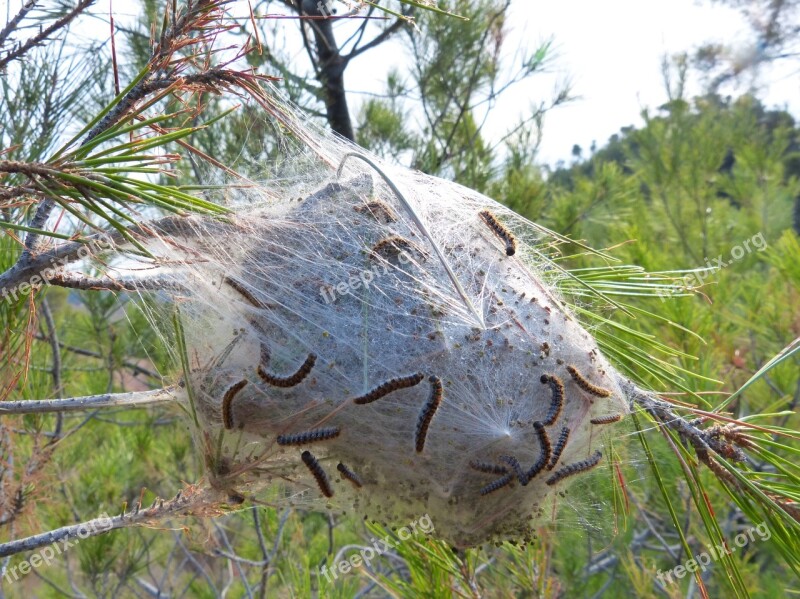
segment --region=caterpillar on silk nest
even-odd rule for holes
[[[256,497],[267,488],[278,488],[282,500],[362,516],[392,526],[429,514],[437,535],[459,549],[490,542],[529,540],[559,505],[564,489],[608,458],[603,452],[610,430],[631,411],[624,380],[542,274],[555,268],[540,248],[552,245],[554,235],[483,195],[460,185],[387,163],[306,123],[291,107],[276,102],[274,113],[299,142],[300,151],[269,181],[231,190],[226,200],[231,211],[223,220],[190,215],[177,227],[150,226],[159,233],[146,246],[153,256],[147,272],[172,281],[155,301],[142,302],[142,309],[169,337],[166,311],[176,311],[182,332],[183,368],[178,372],[180,400],[191,415],[196,444],[206,458],[208,484],[237,496]],[[113,266],[121,274],[127,267],[122,261]]]

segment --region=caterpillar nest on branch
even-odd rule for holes
[[[149,246],[158,274],[175,282],[166,289],[178,307],[186,349],[182,401],[198,422],[197,441],[205,456],[210,483],[239,497],[277,484],[286,500],[349,512],[398,527],[428,513],[438,536],[459,548],[491,541],[524,540],[555,511],[560,491],[601,461],[604,435],[629,408],[617,375],[593,340],[539,276],[549,263],[530,248],[548,240],[546,232],[483,195],[453,183],[386,164],[296,122],[293,126],[314,155],[300,166],[314,175],[280,179],[248,191],[225,222],[192,216],[161,232]]]

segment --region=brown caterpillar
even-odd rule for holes
[[[554,424],[560,415],[563,407],[565,390],[563,383],[557,376],[544,374],[540,378],[541,383],[550,385],[552,394],[551,406],[544,424],[546,426],[550,426]]]
[[[420,383],[424,378],[424,373],[417,373],[408,376],[395,378],[385,382],[379,385],[367,393],[353,399],[354,403],[360,405],[368,404],[373,402],[396,390],[411,387]]]
[[[543,461],[542,468],[550,461],[552,453],[552,446],[547,432],[543,423],[537,421],[532,424],[537,434],[537,435],[542,451],[539,461]]]
[[[226,283],[241,295],[253,306],[259,308],[267,308],[266,304],[257,299],[243,284],[229,276],[224,276],[224,282]]]
[[[330,427],[328,428],[321,428],[288,435],[279,435],[277,438],[277,443],[282,446],[291,445],[299,445],[332,439],[338,437],[341,431],[338,427]]]
[[[570,431],[567,427],[563,427],[552,453],[551,459],[549,463],[546,467],[547,470],[552,470],[557,463],[566,445]]]
[[[287,377],[281,377],[270,374],[259,364],[257,371],[258,374],[263,381],[271,385],[282,388],[286,388],[294,386],[300,383],[311,371],[316,361],[316,354],[310,353],[304,362],[295,373]]]
[[[501,474],[503,475],[508,473],[508,469],[506,467],[494,464],[484,463],[486,462],[471,461],[469,464],[470,467],[480,472],[491,474]]]
[[[354,207],[355,211],[364,214],[370,213],[379,223],[388,224],[398,220],[397,216],[393,209],[388,205],[381,201],[376,200],[368,203],[366,205]]]
[[[260,344],[260,364],[266,364],[270,361],[271,353],[269,347],[266,343],[262,342]]]
[[[491,212],[487,210],[483,210],[478,214],[481,218],[506,245],[506,256],[513,256],[516,251],[516,240],[513,234],[504,227]]]
[[[542,423],[536,420],[533,425],[536,431],[542,451],[539,457],[532,467],[525,473],[525,482],[522,483],[524,487],[529,481],[535,477],[545,468],[551,457],[551,446],[549,437]]]
[[[493,492],[508,485],[513,479],[513,474],[507,474],[480,489],[480,496],[484,496]]]
[[[307,451],[302,451],[301,458],[316,480],[321,491],[324,496],[329,498],[333,496],[333,491],[326,473],[314,455]]]
[[[342,463],[340,462],[337,466],[337,470],[348,480],[357,488],[361,488],[363,486],[363,482],[361,478],[354,472]]]
[[[387,254],[390,252],[395,255],[399,254],[403,252],[408,252],[415,248],[413,244],[407,240],[399,236],[393,235],[383,239],[373,246],[370,255],[371,258],[376,258],[383,253]]]
[[[513,470],[516,475],[522,486],[526,486],[529,482],[529,478],[526,472],[524,472],[519,462],[516,457],[507,455],[502,455],[499,459],[507,463]]]
[[[551,486],[557,483],[563,479],[578,473],[589,470],[598,464],[602,457],[602,452],[597,450],[592,456],[582,461],[568,465],[556,471],[551,477],[547,479],[546,484]]]
[[[244,379],[230,386],[225,392],[222,399],[221,408],[223,425],[226,430],[230,430],[234,428],[234,424],[231,404],[236,394],[247,385],[248,380]]]
[[[591,419],[589,423],[596,425],[601,425],[614,423],[619,421],[623,418],[621,414],[611,415],[603,417]]]
[[[580,388],[590,394],[599,397],[608,397],[612,395],[612,392],[604,388],[594,385],[583,377],[578,371],[576,367],[572,365],[568,365],[567,370],[573,379]]]
[[[415,434],[415,444],[417,453],[421,453],[423,450],[429,426],[441,402],[443,393],[441,380],[437,377],[432,375],[428,378],[431,385],[431,395],[421,411],[417,422]]]

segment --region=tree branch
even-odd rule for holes
[[[0,47],[2,46],[11,33],[15,31],[17,26],[25,17],[30,11],[34,9],[37,2],[37,0],[27,0],[20,9],[18,13],[9,21],[0,33]]]
[[[401,29],[406,23],[406,21],[398,18],[394,23],[379,34],[369,42],[359,48],[355,47],[350,53],[343,57],[345,64],[354,58],[367,51],[379,45],[387,40],[395,33]]]
[[[47,299],[43,299],[39,308],[47,328],[47,339],[51,347],[52,361],[53,395],[57,397],[62,394],[63,389],[62,374],[61,349],[54,320]],[[63,421],[63,413],[57,413],[53,441],[57,440],[61,436]]]
[[[17,49],[10,52],[0,59],[0,70],[4,70],[11,61],[18,59],[25,55],[29,50],[43,42],[54,33],[67,25],[86,9],[93,4],[95,0],[80,0],[80,2],[69,12],[36,35],[30,38],[23,44],[17,47]]]
[[[209,512],[221,513],[217,506],[226,502],[227,495],[221,491],[192,486],[177,494],[172,500],[156,499],[150,508],[144,509],[139,505],[131,512],[112,517],[102,516],[78,524],[66,526],[40,534],[0,544],[0,558],[57,544],[58,554],[75,544],[73,540],[93,537],[113,530],[135,526],[150,525],[171,516],[209,515]],[[13,570],[5,575],[12,576]]]
[[[178,387],[173,385],[164,388],[141,392],[128,392],[112,394],[105,394],[63,399],[37,400],[7,401],[0,402],[0,414],[58,413],[91,410],[102,408],[119,407],[129,408],[146,406],[152,404],[172,402],[176,400],[174,393]]]
[[[331,19],[327,18],[319,18],[308,23],[314,34],[316,50],[316,63],[319,69],[319,77],[324,89],[327,118],[332,129],[346,139],[354,140],[354,134],[347,101],[343,75],[347,63],[339,52],[333,31]],[[317,17],[328,17],[320,11],[322,4],[317,4],[312,0],[300,0],[302,14]]]

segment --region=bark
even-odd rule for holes
[[[324,18],[330,14],[323,11],[325,4],[314,0],[302,0],[301,7],[302,14],[317,18],[308,19],[308,26],[313,32],[315,44],[317,62],[324,91],[327,119],[332,129],[342,136],[352,141],[354,140],[354,133],[346,96],[344,81],[344,73],[347,63],[347,59],[341,55],[333,32],[332,19]]]

